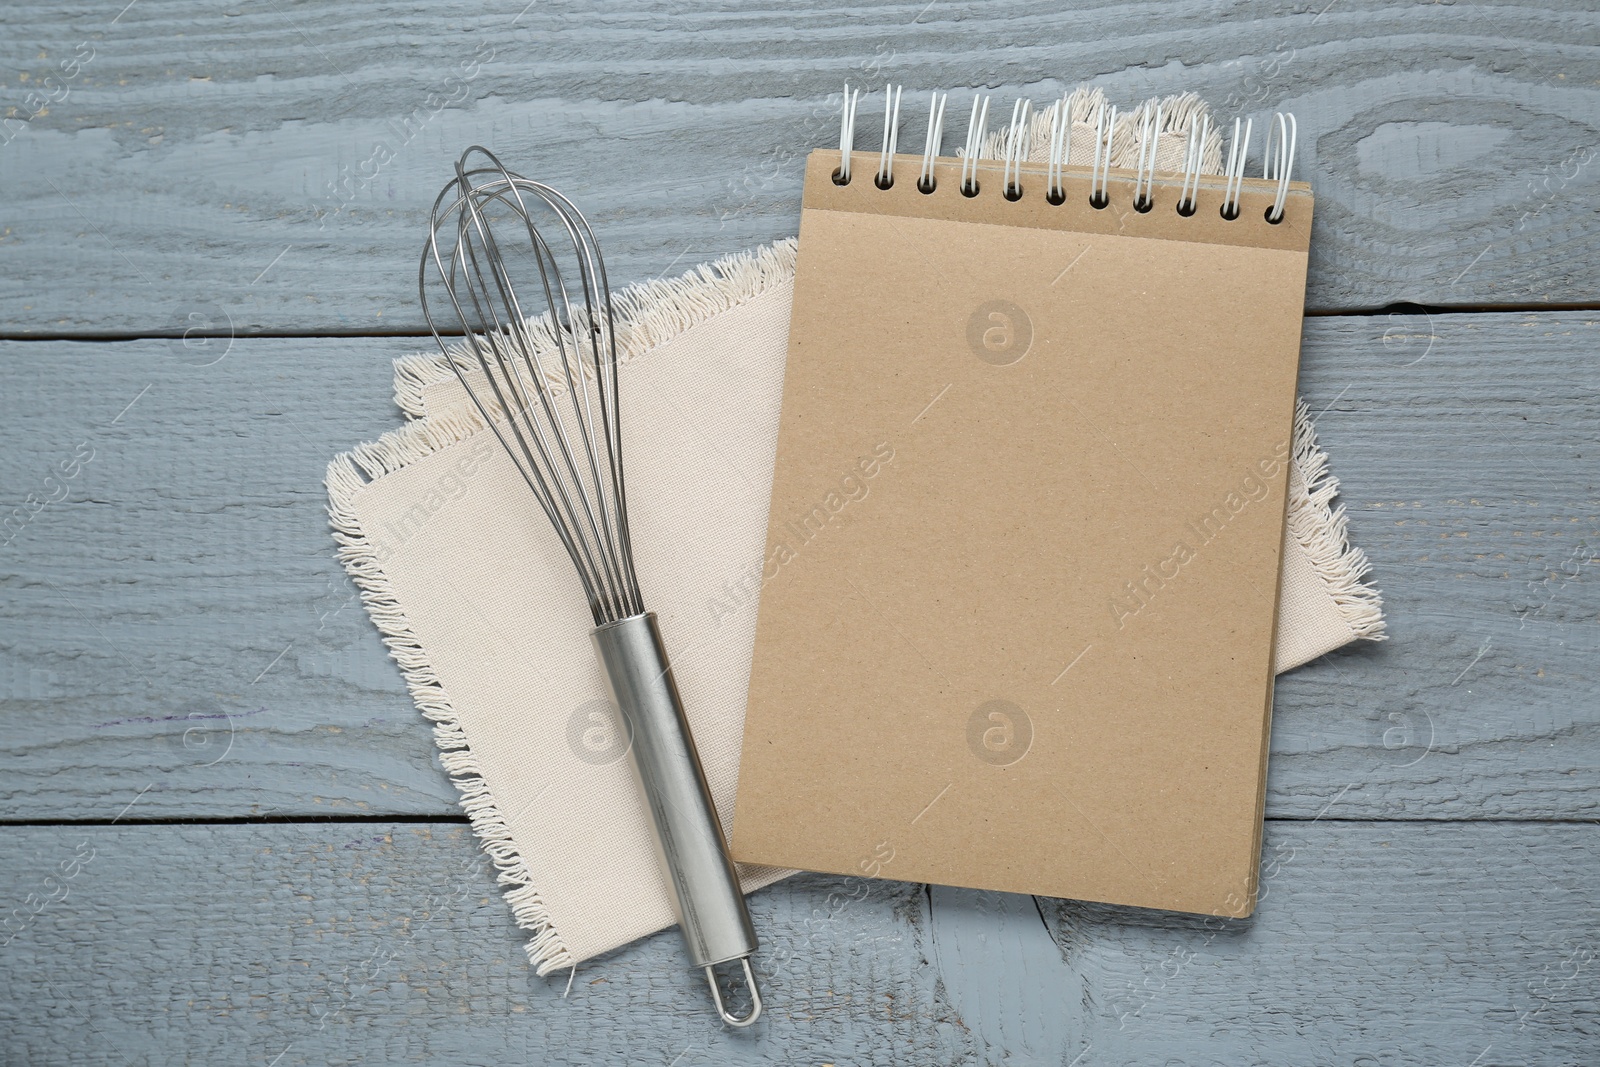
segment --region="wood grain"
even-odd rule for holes
[[[17,4],[0,41],[0,183],[6,203],[0,234],[0,326],[9,336],[139,335],[190,330],[341,334],[422,330],[414,287],[427,210],[461,148],[478,141],[567,192],[593,214],[616,281],[628,282],[796,232],[803,154],[837,136],[836,93],[846,79],[871,91],[892,79],[916,91],[981,85],[1003,104],[1019,91],[1043,100],[1088,80],[1128,105],[1153,94],[1197,90],[1225,115],[1255,114],[1285,107],[1300,118],[1299,167],[1319,196],[1307,303],[1316,311],[1379,307],[1406,300],[1439,305],[1592,303],[1600,222],[1594,206],[1600,137],[1600,14],[1586,3],[1423,5],[1378,2],[1149,5],[1111,2],[1078,12],[1044,0],[946,0],[811,6],[800,19],[784,8],[680,1],[479,5],[288,3],[200,5],[188,0],[144,0],[118,16],[119,5]],[[922,96],[911,98],[905,137],[920,144]],[[869,97],[858,140],[869,147],[881,126]]]
[[[1600,13],[1582,1],[1448,5],[1342,0],[1098,4],[1084,11],[1041,0],[925,0],[786,8],[712,0],[456,4],[24,2],[0,19],[0,338],[0,377],[0,823],[0,855],[0,1063],[741,1063],[1578,1065],[1598,1049],[1600,715],[1593,698],[1600,641],[1600,422],[1589,369],[1599,336],[1594,313],[1441,314],[1438,308],[1592,306],[1600,286]],[[1319,196],[1307,304],[1315,312],[1403,309],[1307,320],[1302,381],[1386,601],[1393,641],[1341,651],[1279,680],[1259,914],[1239,923],[923,886],[802,876],[753,897],[770,1013],[754,1034],[715,1030],[670,931],[585,966],[572,978],[536,979],[409,698],[333,556],[320,481],[328,457],[395,424],[387,360],[421,345],[414,283],[428,206],[462,147],[480,141],[590,209],[618,285],[795,233],[804,152],[837,136],[837,92],[843,83],[954,89],[957,138],[971,86],[1042,99],[1089,80],[1122,102],[1193,88],[1226,116],[1292,109],[1300,119],[1298,169]],[[857,142],[871,148],[881,120],[869,96]],[[903,135],[920,144],[922,95],[911,96]]]
[[[466,826],[365,823],[133,827],[12,827],[0,836],[0,898],[14,907],[0,953],[0,1020],[7,1063],[340,1063],[940,1064],[1350,1064],[1368,1067],[1587,1063],[1600,1043],[1596,826],[1323,822],[1268,824],[1264,903],[1253,920],[1211,920],[894,883],[802,876],[751,897],[770,1012],[751,1033],[713,1027],[699,979],[683,966],[678,935],[671,930],[580,967],[573,976],[534,977]]]
[[[375,814],[452,815],[455,799],[434,758],[429,735],[333,556],[320,477],[329,456],[400,421],[387,396],[388,358],[412,347],[406,340],[241,339],[212,366],[217,351],[161,341],[116,343],[14,342],[0,347],[0,383],[14,413],[0,428],[0,500],[52,495],[47,480],[87,442],[94,454],[0,551],[0,681],[9,685],[0,769],[0,819],[107,819],[143,787],[151,788],[130,818]],[[1284,677],[1278,685],[1267,811],[1284,818],[1593,818],[1600,809],[1600,711],[1593,703],[1600,606],[1593,578],[1600,544],[1600,415],[1579,379],[1600,335],[1592,315],[1363,316],[1308,320],[1301,382],[1345,490],[1354,541],[1371,553],[1393,640],[1346,649]]]

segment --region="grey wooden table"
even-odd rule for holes
[[[0,1062],[24,1064],[617,1063],[1498,1065],[1600,1063],[1600,665],[1600,418],[1594,362],[1600,343],[1600,17],[1590,4],[1102,3],[1079,12],[1032,0],[920,0],[789,9],[714,0],[382,4],[93,0],[9,5],[0,37],[0,507],[0,750]],[[1301,380],[1386,598],[1393,640],[1329,656],[1279,681],[1267,810],[1263,903],[1254,919],[1228,922],[904,884],[803,876],[752,898],[766,939],[770,1015],[751,1033],[713,1028],[671,932],[550,979],[534,977],[417,714],[333,555],[319,479],[330,455],[396,424],[387,361],[424,345],[413,287],[427,204],[463,145],[486,142],[591,206],[616,279],[634,281],[794,232],[803,152],[836,130],[832,94],[844,80],[1051,96],[1089,79],[1123,102],[1194,88],[1228,114],[1293,109],[1301,121],[1299,165],[1319,194]]]

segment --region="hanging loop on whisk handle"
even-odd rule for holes
[[[654,614],[646,612],[607,624],[593,631],[593,640],[612,693],[630,735],[630,758],[637,773],[655,829],[658,857],[693,964],[706,972],[720,1017],[731,1026],[749,1026],[761,1014],[761,1000],[748,957],[757,950],[758,943],[667,659]],[[724,1004],[713,967],[740,960],[751,997],[751,1009],[743,1016],[732,1015]]]

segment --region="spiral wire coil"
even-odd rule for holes
[[[1063,171],[1070,162],[1071,134],[1071,121],[1068,97],[1064,97],[1052,106],[1050,113],[1051,119],[1050,148],[1048,161],[1046,198],[1050,203],[1059,205],[1064,202]]]
[[[893,183],[893,160],[898,148],[899,119],[901,99],[901,87],[890,86],[886,93],[886,102],[884,132],[875,182],[880,189],[889,189]]]
[[[941,149],[945,108],[948,101],[948,94],[935,91],[931,97],[929,125],[926,138],[922,164],[919,174],[918,189],[926,194],[934,191],[934,165]]]
[[[1003,145],[1004,174],[1003,179],[1003,195],[1009,200],[1018,200],[1022,195],[1022,165],[1026,160],[1029,146],[1028,141],[1031,101],[1020,97],[1015,104]]]
[[[1210,130],[1209,116],[1202,115],[1199,122],[1191,124],[1187,138],[1186,146],[1183,183],[1177,206],[1178,213],[1191,217],[1196,211],[1196,200],[1199,190],[1206,140]]]
[[[981,151],[987,127],[987,121],[990,99],[989,95],[981,95],[974,98],[972,111],[968,126],[968,134],[963,155],[960,188],[962,194],[969,197],[978,195],[977,170],[978,157]]]
[[[1134,198],[1134,208],[1141,212],[1147,212],[1152,208],[1155,179],[1155,165],[1161,130],[1162,111],[1159,103],[1152,113],[1147,109],[1140,120],[1140,142]]]
[[[1238,217],[1247,153],[1253,125],[1253,119],[1244,120],[1241,134],[1241,119],[1235,118],[1227,163],[1224,171],[1225,183],[1225,194],[1221,209],[1222,216],[1230,220]]]
[[[1185,137],[1180,189],[1173,205],[1180,216],[1194,216],[1206,171],[1202,168],[1213,123],[1206,113],[1191,117],[1185,132],[1168,130],[1161,103],[1121,115],[1123,123],[1137,123],[1137,159],[1133,166],[1132,207],[1145,214],[1155,207],[1158,154],[1163,133]],[[1298,136],[1295,115],[1281,111],[1273,117],[1264,148],[1261,179],[1275,183],[1275,196],[1264,217],[1273,225],[1284,221]],[[1009,202],[1023,199],[1025,167],[1033,150],[1032,101],[1018,97],[997,149],[1002,172],[1001,193]],[[1078,120],[1090,128],[1092,150],[1087,163],[1090,205],[1101,210],[1110,204],[1112,160],[1119,131],[1119,107],[1100,101],[1091,120]],[[1045,199],[1054,206],[1066,202],[1065,171],[1071,164],[1074,119],[1069,111],[1070,93],[1042,112],[1048,131],[1044,176]],[[1220,177],[1222,182],[1220,213],[1224,219],[1238,219],[1254,119],[1235,119]],[[980,195],[979,166],[987,140],[990,96],[980,93],[974,96],[960,159],[959,192],[968,198]],[[937,191],[936,165],[941,150],[948,93],[932,92],[926,137],[916,188],[926,195]],[[886,87],[884,130],[873,183],[882,190],[892,188],[898,140],[902,86]],[[859,92],[846,85],[841,114],[840,165],[833,175],[836,185],[849,185]]]
[[[1108,191],[1110,163],[1118,110],[1115,105],[1111,106],[1108,113],[1103,104],[1096,109],[1094,153],[1092,164],[1090,203],[1097,208],[1104,208],[1109,202]]]
[[[1289,182],[1297,137],[1297,121],[1292,113],[1278,113],[1272,126],[1268,127],[1263,164],[1262,178],[1266,180],[1277,179],[1277,186],[1274,202],[1265,215],[1269,222],[1277,223],[1282,220],[1289,188]]]

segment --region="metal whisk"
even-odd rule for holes
[[[596,624],[592,640],[631,739],[629,751],[652,818],[661,864],[692,960],[706,975],[719,1016],[731,1026],[749,1026],[763,1006],[749,959],[758,945],[653,615],[645,609],[634,570],[621,451],[618,375],[612,307],[603,261],[590,225],[576,207],[555,189],[512,173],[487,149],[474,145],[456,162],[456,175],[435,201],[419,274],[420,300],[434,336],[483,417],[522,474],[577,570]],[[752,1002],[747,1015],[733,1015],[723,1001],[715,966],[739,960]],[[465,337],[455,347],[447,343],[428,298],[430,264],[438,279]],[[532,321],[516,293],[519,285],[532,294],[546,317]],[[536,218],[556,222],[557,245],[548,244]]]

